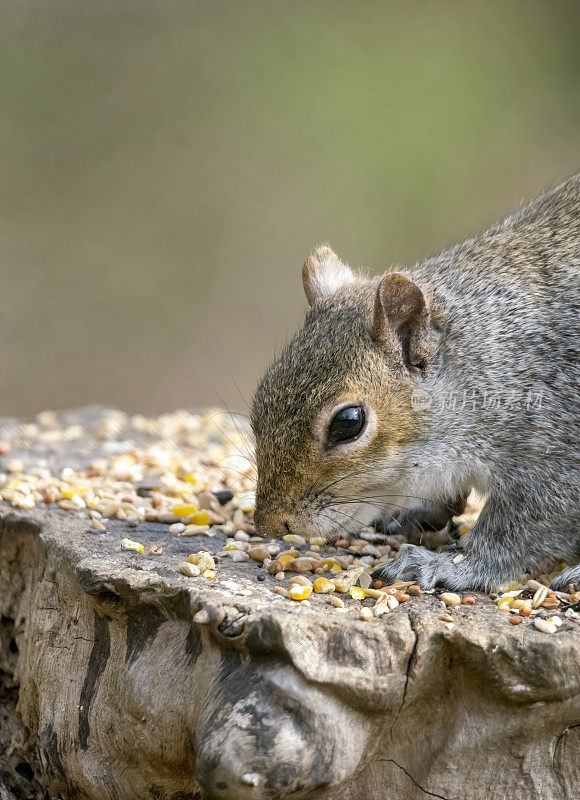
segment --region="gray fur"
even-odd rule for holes
[[[574,563],[580,555],[578,492],[579,395],[577,381],[580,298],[580,175],[576,175],[486,232],[401,272],[421,288],[429,308],[429,360],[421,375],[410,374],[399,358],[383,353],[369,333],[369,323],[379,278],[358,278],[311,308],[304,326],[263,379],[254,398],[252,420],[256,436],[258,464],[257,520],[262,532],[277,536],[282,519],[329,530],[321,514],[339,529],[338,504],[321,451],[312,440],[312,425],[321,408],[354,384],[367,395],[375,391],[393,409],[381,418],[380,434],[363,456],[347,458],[331,474],[353,507],[357,493],[363,498],[356,511],[363,517],[364,496],[385,495],[384,511],[389,509],[388,496],[421,496],[431,503],[448,503],[473,487],[488,496],[484,511],[464,542],[466,558],[457,565],[451,555],[405,544],[397,560],[382,570],[383,579],[415,578],[426,588],[441,584],[453,589],[489,589],[526,571],[542,570],[558,560]],[[411,407],[412,391],[421,391],[430,403],[423,408]],[[358,478],[349,478],[349,464],[358,466]],[[490,407],[490,399],[501,397],[500,408]],[[578,581],[578,568],[564,576]],[[510,407],[509,397],[518,401],[520,408]]]

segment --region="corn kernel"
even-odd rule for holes
[[[210,518],[207,510],[201,510],[192,514],[188,523],[203,526],[210,524]]]
[[[192,485],[194,485],[199,482],[198,481],[198,477],[191,473],[188,473],[184,475],[184,480],[188,483]]]
[[[206,569],[203,573],[203,577],[208,579],[212,579],[215,578],[215,573],[214,571],[210,569]]]
[[[212,556],[208,553],[204,551],[199,552],[194,554],[190,554],[188,557],[189,564],[190,563],[197,566],[201,571],[215,568],[215,562]]]
[[[173,515],[180,517],[190,516],[196,513],[197,507],[193,505],[188,505],[178,504],[173,507]],[[198,524],[208,524],[207,523],[195,523]]]
[[[283,537],[284,541],[300,545],[306,544],[306,539],[298,534],[288,534]]]
[[[323,546],[326,542],[326,538],[324,537],[311,537],[310,542],[311,545],[320,546],[318,547]]]
[[[297,601],[301,601],[307,599],[310,595],[313,589],[309,586],[303,586],[299,584],[293,584],[289,589],[289,594],[292,599]]]
[[[335,591],[335,584],[330,580],[324,577],[319,577],[314,580],[313,585],[315,593],[329,593]]]
[[[343,570],[342,569],[342,568],[333,558],[322,559],[322,564],[323,568],[325,566],[329,569]]]
[[[144,548],[142,544],[138,542],[131,540],[127,538],[123,538],[121,542],[121,549],[125,551],[131,551],[140,553],[144,553]]]
[[[350,590],[350,594],[353,599],[358,600],[364,600],[366,595],[365,596],[365,591],[361,588],[356,586],[352,586]]]
[[[71,500],[74,495],[81,495],[86,493],[89,491],[89,487],[77,487],[73,488],[69,486],[66,486],[61,489],[61,492],[64,498]]]
[[[294,550],[283,551],[278,557],[277,560],[282,566],[284,570],[288,569],[291,562],[299,556],[298,551]]]

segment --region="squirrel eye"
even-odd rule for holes
[[[363,408],[359,406],[350,406],[342,409],[337,412],[330,423],[327,436],[327,446],[331,447],[339,443],[356,439],[363,430],[365,424],[366,416]]]

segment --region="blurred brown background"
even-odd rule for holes
[[[351,265],[371,265],[376,271],[391,263],[410,263],[474,232],[579,167],[580,49],[578,2],[315,2],[174,2],[0,0],[0,250],[1,414],[31,415],[43,409],[102,402],[142,412],[225,403],[240,410],[272,353],[300,323],[304,310],[299,270],[306,253],[316,243],[328,240]]]

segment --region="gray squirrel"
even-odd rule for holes
[[[429,518],[441,527],[463,507],[472,488],[488,498],[477,522],[462,541],[463,560],[444,548],[437,552],[412,544],[403,544],[396,559],[376,573],[382,580],[415,579],[426,589],[440,585],[454,590],[479,589],[487,591],[526,572],[540,572],[561,561],[574,565],[580,558],[580,516],[578,503],[580,402],[577,378],[580,307],[580,173],[543,195],[487,231],[411,267],[372,278],[354,272],[327,246],[318,247],[303,265],[303,284],[310,308],[303,327],[267,371],[256,390],[251,413],[258,471],[255,518],[259,533],[275,538],[290,533],[330,536],[355,531],[382,515],[408,530]],[[552,586],[559,589],[580,581],[579,564],[563,570]]]

